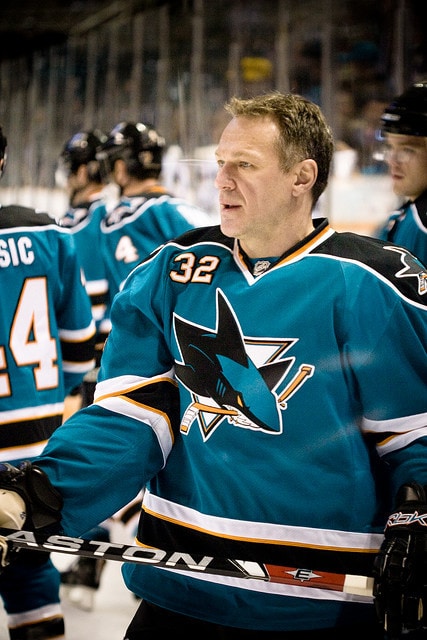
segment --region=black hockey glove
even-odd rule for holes
[[[23,462],[17,468],[7,463],[0,465],[0,528],[15,529],[21,529],[25,524],[29,530],[35,531],[41,529],[59,531],[61,517],[62,499],[58,491],[53,487],[45,473],[38,467],[28,462]],[[4,567],[9,563],[8,546],[6,539],[0,537],[0,565]]]
[[[415,483],[402,485],[397,494],[395,512],[390,515],[386,524],[384,541],[374,563],[374,594],[377,616],[384,627],[390,640],[397,640],[410,631],[427,629],[427,488]]]

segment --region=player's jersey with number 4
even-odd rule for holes
[[[80,383],[85,373],[94,368],[93,343],[95,328],[80,266],[71,234],[57,225],[49,216],[24,207],[12,205],[0,208],[0,276],[1,280],[0,317],[0,459],[9,461],[32,457],[40,452],[49,436],[61,422],[65,396]]]
[[[212,219],[207,213],[190,203],[178,198],[174,198],[165,191],[160,185],[151,191],[137,196],[123,197],[118,204],[101,223],[102,240],[102,250],[107,272],[111,300],[120,288],[124,280],[133,268],[158,246],[190,229],[212,224]]]

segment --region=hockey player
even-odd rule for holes
[[[111,300],[117,292],[126,277],[137,264],[159,245],[192,228],[211,224],[212,218],[198,207],[168,193],[161,183],[162,156],[166,141],[152,126],[142,123],[120,122],[112,130],[107,139],[99,148],[98,157],[108,178],[119,186],[121,195],[120,201],[101,222],[101,247],[108,274]]]
[[[103,259],[99,250],[100,238],[100,223],[106,212],[106,203],[104,185],[96,155],[98,148],[108,137],[101,131],[96,129],[89,131],[79,131],[66,141],[59,158],[55,176],[57,185],[65,189],[69,197],[69,205],[61,221],[62,226],[68,228],[73,236],[85,276],[86,289],[91,301],[92,313],[96,328],[95,356],[96,367],[87,374],[80,385],[74,389],[66,401],[66,412],[67,416],[82,406],[92,403],[98,369],[104,343],[110,329],[108,281]],[[74,604],[86,610],[93,609],[95,592],[99,587],[104,561],[80,558],[76,560],[69,568],[61,572],[61,582],[64,586],[64,592]],[[86,533],[88,537],[108,541],[110,537],[110,523],[103,523]]]
[[[200,554],[205,558],[233,558],[259,567],[263,580],[211,575],[200,564],[200,573],[125,562],[122,569],[127,586],[143,599],[124,636],[128,640],[157,640],[162,634],[224,639],[339,640],[356,637],[389,638],[425,637],[427,594],[426,522],[427,518],[427,271],[407,249],[377,239],[334,231],[326,218],[313,219],[312,210],[327,184],[335,141],[319,107],[301,96],[274,92],[247,99],[232,99],[227,108],[232,117],[222,133],[216,152],[221,225],[193,230],[161,246],[131,272],[112,304],[112,328],[104,349],[94,404],[76,413],[54,435],[31,469],[5,465],[0,473],[0,525],[42,529],[42,516],[72,537],[115,511],[141,488],[145,488],[138,533],[140,545],[176,552],[175,556]],[[324,572],[374,576],[374,594],[352,594],[328,584],[315,588]],[[42,502],[33,482],[34,474],[44,479],[44,493],[52,498]],[[283,580],[268,580],[272,571]]]
[[[61,220],[62,226],[69,228],[74,238],[82,266],[85,274],[86,288],[91,300],[93,317],[97,327],[96,349],[97,363],[98,365],[103,345],[110,329],[110,324],[108,314],[109,302],[108,283],[102,258],[94,248],[99,246],[100,223],[106,212],[103,189],[104,186],[96,157],[97,148],[106,139],[106,135],[97,129],[92,131],[81,131],[75,134],[66,142],[59,158],[55,181],[67,191],[69,198],[69,206]]]
[[[85,373],[95,366],[93,357],[95,329],[89,299],[85,290],[79,261],[69,232],[63,230],[47,215],[22,206],[11,205],[0,207],[0,268],[2,291],[0,302],[0,459],[19,463],[24,460],[31,460],[41,452],[48,439],[61,423],[65,396],[80,383]],[[7,615],[10,640],[41,640],[64,637],[64,622],[59,596],[59,573],[47,555],[30,552],[20,555],[16,563],[6,568],[0,575],[0,592]],[[5,169],[7,148],[6,139],[0,127],[0,173]]]
[[[381,121],[381,134],[384,139],[383,158],[388,163],[394,193],[402,199],[402,204],[389,218],[387,222],[377,235],[381,238],[390,240],[409,249],[427,265],[427,80],[413,85],[391,102],[384,112]]]

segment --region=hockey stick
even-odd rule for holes
[[[168,551],[140,546],[93,540],[88,540],[60,535],[47,535],[26,531],[12,531],[8,529],[0,529],[0,535],[7,541],[9,548],[64,553],[69,555],[150,565],[163,568],[249,579],[254,579],[268,582],[333,590],[361,596],[372,596],[373,578],[356,575],[334,573],[289,567],[223,558]]]

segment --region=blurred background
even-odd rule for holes
[[[165,185],[216,214],[213,150],[224,122],[223,103],[233,95],[247,96],[274,89],[301,93],[321,106],[335,133],[336,147],[332,179],[319,204],[320,214],[328,215],[334,226],[369,232],[397,204],[391,190],[385,165],[373,160],[379,117],[388,102],[413,82],[427,77],[427,42],[423,0],[75,0],[43,0],[39,7],[32,1],[2,0],[0,11],[0,123],[9,142],[7,170],[1,181],[0,201],[6,204],[12,201],[48,209],[50,215],[60,216],[64,195],[55,186],[55,164],[65,141],[78,130],[98,128],[108,132],[119,121],[141,121],[154,125],[168,143],[163,172]]]

